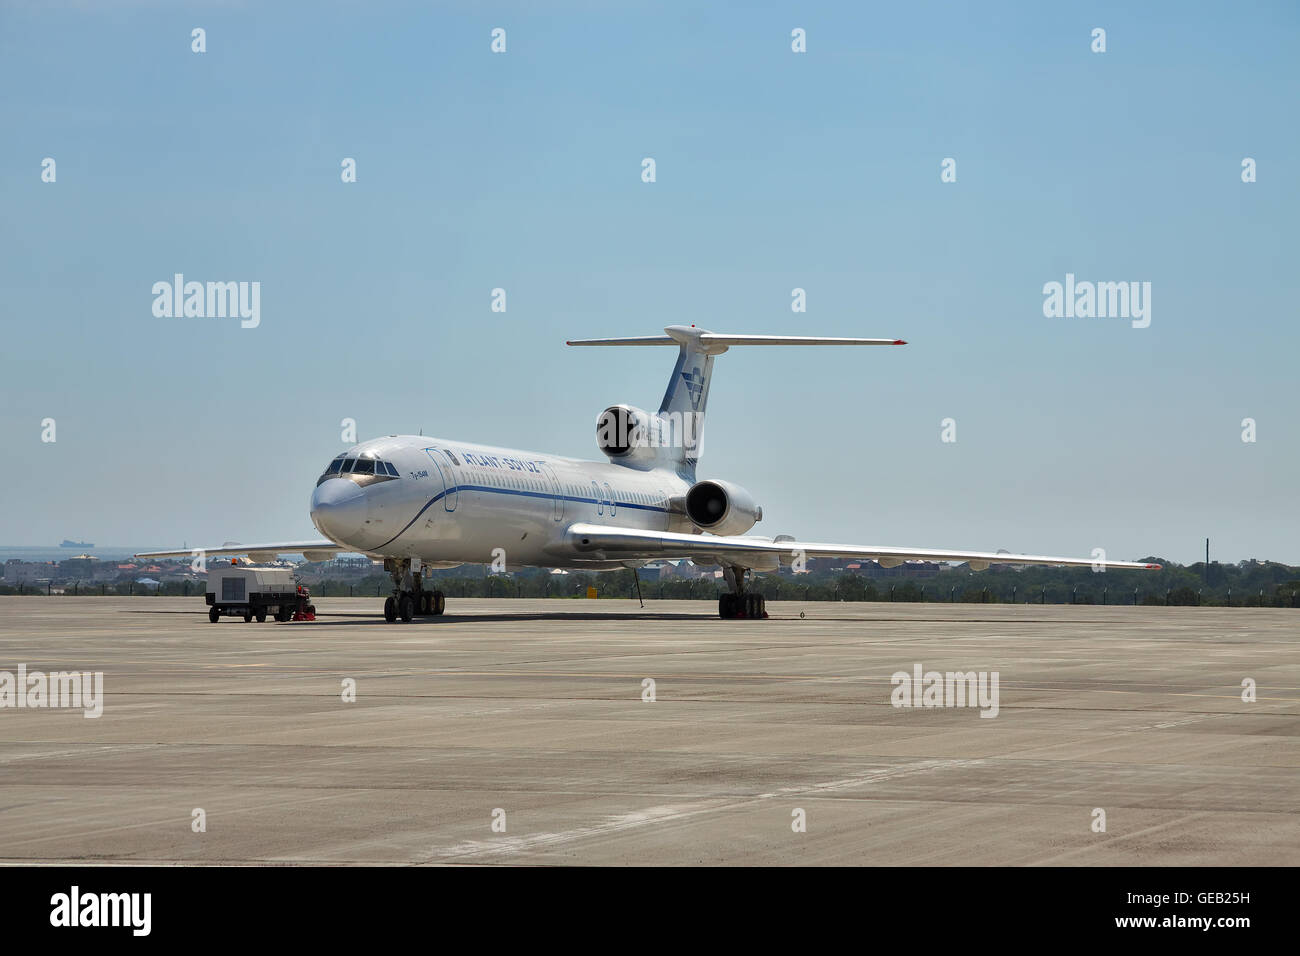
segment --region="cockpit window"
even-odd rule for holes
[[[349,457],[344,453],[332,460],[318,480],[317,485],[333,477],[346,477],[363,486],[377,482],[382,482],[400,478],[401,474],[392,463],[382,460],[373,452],[368,452],[362,457]]]

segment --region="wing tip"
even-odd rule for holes
[[[908,343],[904,340],[900,339],[896,339],[893,343],[895,345],[907,345]]]

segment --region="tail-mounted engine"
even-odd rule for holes
[[[660,439],[661,421],[643,409],[627,405],[616,405],[605,409],[597,419],[596,428],[598,446],[611,460],[626,464],[652,463],[658,458],[658,449],[663,443]]]
[[[747,490],[735,484],[719,480],[699,481],[689,489],[685,497],[684,507],[687,515],[698,528],[719,535],[735,535],[747,531],[762,519],[762,510]]]

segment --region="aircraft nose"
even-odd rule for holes
[[[367,506],[363,489],[350,479],[331,478],[317,486],[312,495],[310,515],[315,526],[328,537],[340,543],[347,543],[350,539],[355,540],[363,527],[367,516]]]

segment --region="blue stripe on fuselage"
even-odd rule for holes
[[[559,500],[603,506],[608,503],[605,499],[597,499],[549,493],[500,488],[480,485],[457,485],[455,492],[474,491],[538,498],[548,500]],[[432,497],[398,533],[382,544],[366,550],[376,552],[396,540],[410,528],[428,508],[445,497],[448,492],[444,491]],[[612,508],[615,512],[619,508],[628,508],[655,512],[666,513],[668,509],[661,507],[630,502],[612,501]]]

